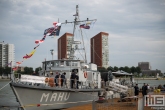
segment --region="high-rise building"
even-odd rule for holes
[[[73,57],[74,57],[72,52],[70,51],[71,49],[72,44],[71,46],[73,39],[73,34],[69,33],[65,33],[65,34],[61,36],[58,40],[58,59],[67,59]]]
[[[3,42],[5,41],[1,42],[0,43],[0,66],[3,67],[7,66],[10,62],[11,64],[12,66],[15,62],[15,49],[14,44],[8,44]]]
[[[105,68],[109,67],[109,49],[108,38],[109,34],[104,32],[101,32],[99,33],[93,37],[92,37],[90,41],[91,47],[91,63],[93,63],[97,64],[98,67],[105,67]]]
[[[149,62],[138,62],[138,67],[142,68],[140,69],[143,70],[151,70],[151,67]]]

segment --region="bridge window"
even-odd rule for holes
[[[72,66],[78,66],[78,62],[72,62]]]
[[[71,61],[66,61],[66,66],[71,66]]]

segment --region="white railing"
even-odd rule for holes
[[[20,79],[19,78],[15,78],[15,80],[13,82],[25,85],[38,86],[44,86],[58,88],[66,88],[73,89],[71,88],[76,89],[94,89],[98,88],[98,82],[96,81],[79,81],[75,79],[64,79],[60,78],[46,77],[35,76],[27,75],[22,75]]]

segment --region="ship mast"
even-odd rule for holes
[[[68,59],[73,60],[74,58],[74,54],[76,49],[75,48],[73,44],[75,43],[74,38],[75,31],[76,29],[76,25],[78,25],[82,22],[92,21],[96,21],[96,19],[90,20],[87,18],[87,20],[84,20],[80,21],[79,16],[78,4],[77,6],[76,4],[76,12],[75,16],[74,14],[75,18],[73,22],[68,22],[66,19],[65,23],[61,23],[63,24],[72,23],[74,24],[73,31],[73,35],[70,47],[71,47],[70,50],[70,54]],[[85,60],[84,58],[86,64],[87,62],[87,61],[85,49],[84,41],[81,28],[80,29],[82,38],[83,48],[83,49],[85,53]]]
[[[74,42],[74,35],[76,27],[78,17],[79,17],[78,5],[76,5],[76,12],[74,22],[73,35],[72,42],[71,43],[71,47],[69,59],[73,59],[74,58],[74,54],[75,50],[73,46]]]

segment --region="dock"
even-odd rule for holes
[[[142,97],[142,94],[141,93],[139,94],[139,99],[138,100],[135,100],[133,99],[130,102],[118,102],[119,98],[115,98],[113,99],[113,103],[112,103],[112,99],[110,99],[107,102],[104,102],[104,103],[96,103],[95,106],[93,107],[93,104],[91,103],[91,104],[87,104],[82,106],[72,107],[73,108],[63,109],[63,110],[142,110],[141,106],[144,106],[143,108],[143,110],[154,110],[152,107],[149,106],[144,106],[141,102],[143,97]],[[164,95],[165,96],[165,92],[160,92],[160,93],[151,93],[152,95]],[[141,103],[142,105],[138,105],[138,101],[139,101],[139,103]],[[165,106],[164,106],[164,109],[161,109],[161,110],[165,110]],[[138,106],[140,106],[139,109]],[[157,110],[156,108],[155,110]],[[162,107],[161,107],[162,108]]]

